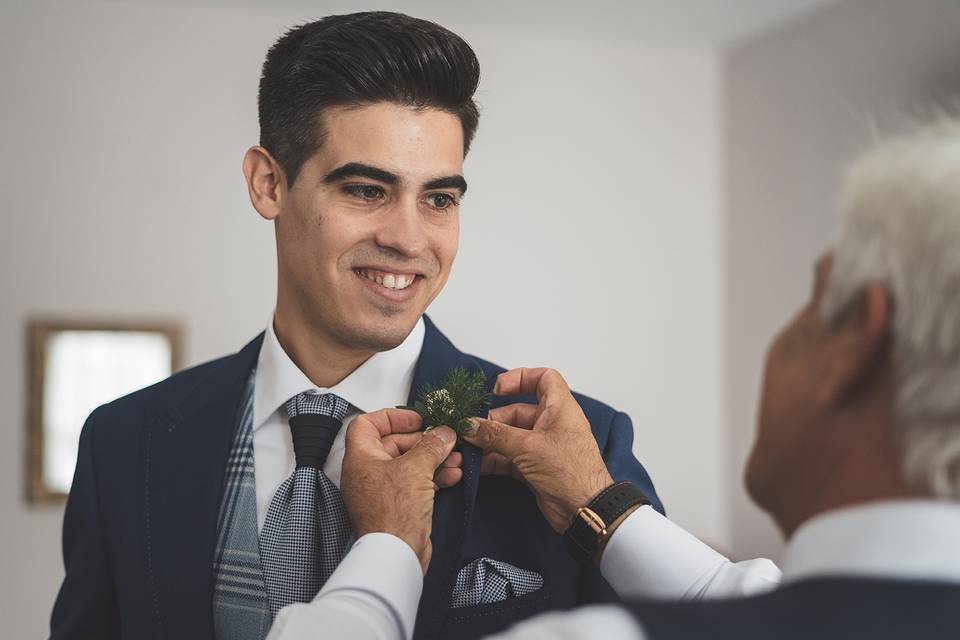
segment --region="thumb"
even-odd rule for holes
[[[472,428],[464,434],[464,439],[487,452],[494,452],[503,455],[509,460],[513,460],[521,450],[523,440],[530,435],[530,431],[493,420],[478,418],[470,418]]]
[[[424,434],[422,438],[400,458],[412,464],[424,467],[425,472],[432,476],[435,470],[440,466],[453,450],[457,440],[456,434],[451,428],[443,426],[432,429]]]

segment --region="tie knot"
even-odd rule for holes
[[[312,414],[332,417],[338,420],[342,421],[349,411],[349,403],[335,394],[327,394],[304,392],[293,397],[286,402],[285,407],[290,418],[304,414]]]
[[[289,418],[297,467],[310,467],[322,469],[336,436],[349,409],[349,403],[334,394],[301,393],[289,400],[285,405]]]

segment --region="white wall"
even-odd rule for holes
[[[564,37],[517,26],[477,28],[448,21],[476,47],[483,66],[481,127],[466,169],[472,187],[464,206],[462,251],[448,289],[431,310],[436,320],[461,347],[508,366],[546,364],[561,368],[577,387],[630,413],[638,425],[638,454],[647,464],[673,517],[699,534],[726,546],[726,491],[720,405],[718,117],[717,57],[709,49],[655,50],[588,34]],[[299,11],[259,11],[222,4],[206,8],[88,1],[5,7],[0,22],[2,231],[0,240],[0,404],[9,416],[0,438],[0,605],[5,637],[42,637],[60,576],[60,507],[28,507],[23,500],[25,398],[24,326],[35,313],[85,317],[159,316],[180,318],[187,327],[186,359],[191,364],[238,348],[266,324],[274,294],[272,230],[249,207],[239,168],[243,151],[257,139],[255,96],[261,57],[282,28],[311,16]],[[322,1],[308,10],[323,15]]]
[[[833,238],[835,208],[844,166],[873,139],[873,129],[890,132],[903,114],[917,115],[931,98],[959,91],[960,5],[956,0],[850,0],[821,12],[802,22],[730,50],[724,59],[725,241],[725,397],[728,409],[731,456],[729,469],[741,469],[752,437],[763,355],[768,340],[807,297],[811,281],[813,262]],[[734,551],[741,557],[778,555],[782,544],[773,526],[749,501],[736,476],[732,485],[733,507],[731,518]]]
[[[672,517],[715,543],[727,543],[724,489],[713,484],[725,474],[719,403],[719,251],[715,58],[710,52],[653,50],[596,42],[479,34],[474,39],[485,77],[479,95],[484,109],[477,141],[466,166],[472,184],[462,219],[461,253],[449,286],[430,312],[462,348],[509,366],[550,365],[565,373],[573,386],[629,413],[636,423],[636,455],[648,465]]]

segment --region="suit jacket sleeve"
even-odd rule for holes
[[[618,411],[613,418],[606,443],[601,452],[611,475],[616,482],[629,480],[638,486],[650,500],[653,507],[665,516],[664,508],[656,492],[649,474],[633,454],[633,442],[634,430],[631,419],[624,413]]]
[[[51,640],[112,639],[120,636],[117,602],[107,558],[96,485],[93,434],[99,411],[95,411],[88,419],[81,433],[76,471],[65,511],[63,534],[63,551],[66,574],[53,609],[51,621]]]

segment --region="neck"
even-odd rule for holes
[[[845,486],[837,485],[829,492],[822,492],[814,498],[782,510],[776,515],[776,520],[785,538],[790,539],[798,528],[805,522],[824,513],[837,510],[881,501],[906,499],[924,497],[922,495],[896,483],[874,484],[873,486],[859,485],[851,483]]]
[[[788,490],[782,493],[784,498],[772,512],[785,537],[789,539],[802,523],[824,512],[879,501],[923,497],[924,493],[916,489],[905,479],[903,467],[903,452],[896,422],[895,391],[892,369],[885,367],[879,370],[872,384],[866,385],[828,416],[820,427],[811,430],[810,437],[797,459],[802,465],[793,471]]]
[[[315,386],[322,388],[330,388],[339,383],[376,353],[372,351],[351,349],[337,342],[333,337],[316,331],[314,327],[296,314],[282,313],[279,304],[273,322],[274,331],[281,346],[290,358]]]
[[[854,427],[848,424],[838,429],[839,437],[851,444],[847,446],[831,446],[825,443],[811,451],[806,470],[795,479],[789,496],[776,511],[775,518],[784,536],[789,539],[800,525],[818,515],[830,511],[878,501],[915,498],[924,496],[904,479],[900,447],[877,434],[893,432],[892,424],[884,424],[880,429],[877,424]]]

